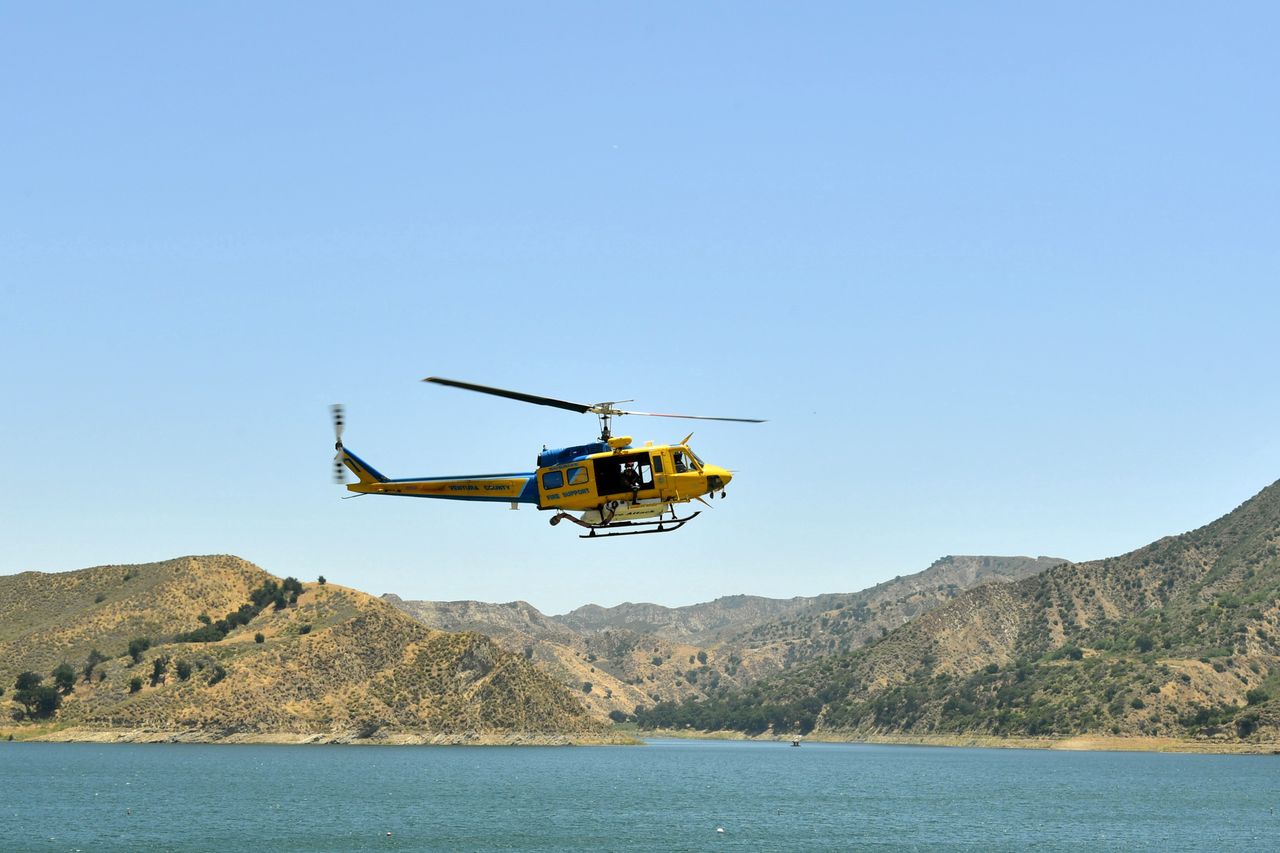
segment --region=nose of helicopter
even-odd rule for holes
[[[709,465],[704,467],[707,480],[708,490],[712,492],[722,491],[732,478],[732,474],[728,470],[717,466]]]

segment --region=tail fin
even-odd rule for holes
[[[344,447],[339,452],[341,461],[358,479],[361,484],[368,484],[386,482],[389,479]]]

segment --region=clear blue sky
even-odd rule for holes
[[[156,560],[189,553],[237,553],[271,571],[426,599],[527,600],[548,612],[628,600],[680,605],[740,592],[780,597],[859,589],[956,552],[1103,558],[1210,521],[1280,477],[1280,57],[1275,4],[740,4],[307,4],[0,6],[0,388],[8,460],[0,513],[0,573]],[[538,449],[592,439],[594,419],[423,384],[433,374],[583,401],[634,398],[639,409],[769,418],[764,426],[623,420],[618,431],[667,442],[692,429],[701,456],[738,472],[727,499],[676,535],[586,543],[532,509],[373,497],[344,501],[330,481],[329,403],[348,404],[347,445],[391,476],[530,470]]]

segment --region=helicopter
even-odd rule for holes
[[[764,424],[760,419],[714,417],[629,411],[616,407],[627,400],[585,404],[437,377],[428,377],[421,381],[597,416],[602,430],[597,441],[563,448],[542,448],[534,472],[395,479],[386,477],[344,446],[345,409],[340,403],[331,406],[335,435],[334,481],[359,495],[375,494],[483,502],[508,502],[513,510],[526,503],[556,513],[548,520],[553,527],[566,520],[588,531],[578,536],[585,539],[627,535],[674,532],[699,515],[701,510],[680,516],[675,506],[697,501],[710,506],[703,498],[726,497],[725,489],[732,478],[730,470],[706,463],[688,446],[692,433],[675,444],[633,446],[631,437],[612,435],[612,418],[627,415]],[[356,483],[346,483],[346,471],[355,475]]]

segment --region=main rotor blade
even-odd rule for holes
[[[592,405],[562,400],[519,392],[457,381],[438,377],[427,377],[423,381],[516,400],[536,404],[555,407],[581,413],[593,411]]]
[[[764,423],[768,421],[761,419],[754,419],[721,417],[674,414],[653,413],[629,411],[616,411],[612,414],[619,415],[632,415],[662,417],[685,419],[693,419],[738,422],[751,423]]]

